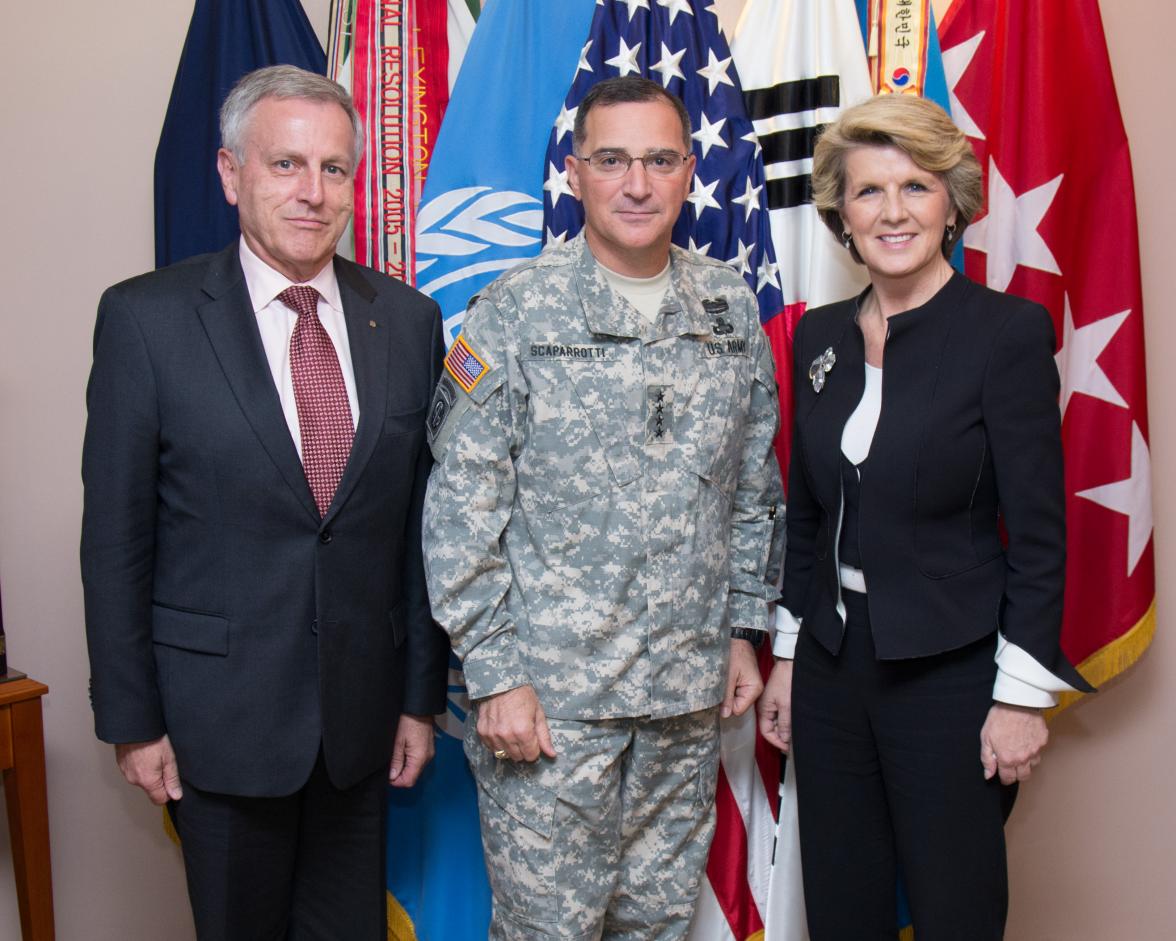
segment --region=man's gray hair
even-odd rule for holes
[[[242,77],[228,95],[220,111],[220,132],[223,147],[231,152],[240,164],[245,160],[244,146],[246,129],[252,109],[264,98],[298,99],[339,105],[346,113],[352,125],[354,140],[354,161],[358,165],[364,142],[363,128],[350,94],[339,84],[324,76],[289,65],[276,65],[255,70]]]

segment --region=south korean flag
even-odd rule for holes
[[[739,21],[731,48],[743,88],[748,112],[763,149],[770,223],[789,325],[787,337],[804,309],[852,296],[865,286],[865,272],[822,224],[809,201],[809,184],[814,144],[820,130],[843,109],[872,95],[869,70],[853,0],[749,0]]]

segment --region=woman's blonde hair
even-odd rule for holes
[[[815,147],[811,180],[813,202],[823,222],[841,241],[844,227],[840,214],[844,203],[847,156],[853,149],[863,146],[893,146],[904,152],[921,169],[934,173],[942,180],[957,216],[954,230],[946,234],[941,247],[945,258],[949,258],[955,245],[983,203],[983,192],[981,168],[965,136],[940,106],[922,97],[892,94],[874,97],[847,109],[822,131]],[[851,241],[847,246],[858,264],[863,261]]]

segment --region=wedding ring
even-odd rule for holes
[[[507,758],[507,753],[505,749],[501,749],[494,751],[493,755],[497,759],[501,760]]]

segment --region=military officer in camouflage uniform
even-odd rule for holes
[[[730,267],[670,245],[671,230],[689,191],[693,168],[689,117],[679,101],[652,81],[632,76],[604,81],[589,92],[576,115],[575,156],[567,159],[569,182],[586,215],[583,234],[504,275],[472,303],[430,408],[429,434],[436,461],[425,506],[426,570],[433,610],[461,657],[472,705],[465,747],[478,782],[482,831],[494,900],[491,939],[677,939],[688,931],[713,830],[719,716],[744,713],[762,690],[752,642],[763,638],[778,562],[771,549],[782,491],[772,445],[778,421],[773,363],[751,291]]]

